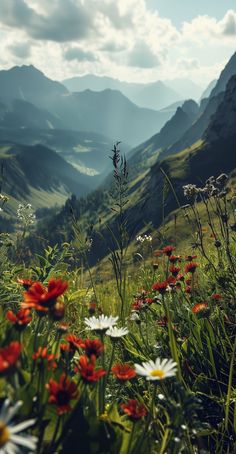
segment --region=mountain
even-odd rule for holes
[[[152,137],[147,141],[130,151],[128,162],[130,165],[132,174],[137,170],[138,172],[142,169],[148,169],[155,161],[162,151],[169,147],[182,137],[186,130],[191,126],[198,116],[199,110],[198,104],[192,100],[188,100],[183,103],[181,107],[178,107],[175,113],[172,117],[163,127],[160,132]],[[132,168],[131,166],[132,161]]]
[[[217,79],[211,81],[203,92],[200,99],[201,100],[205,99],[209,97],[212,91],[215,87],[217,82]]]
[[[29,66],[15,67],[7,71],[0,71],[0,99],[4,104],[12,102],[16,99],[32,104],[39,109],[48,111],[60,124],[60,129],[65,129],[78,131],[93,132],[104,135],[110,138],[112,142],[119,140],[134,146],[143,141],[158,131],[170,117],[172,113],[166,112],[158,112],[150,109],[140,108],[133,103],[119,91],[108,89],[98,92],[87,90],[77,93],[71,93],[60,83],[49,79],[40,71],[31,65]]]
[[[32,146],[28,146],[16,144],[6,144],[0,147],[0,166],[3,173],[1,187],[2,185],[2,192],[10,197],[9,207],[11,208],[18,202],[30,202],[35,208],[52,206],[56,204],[62,204],[73,193],[79,196],[85,195],[89,192],[88,177],[85,177],[55,152],[47,148],[40,145]]]
[[[212,91],[210,95],[211,98],[217,95],[221,92],[225,90],[228,82],[232,76],[236,74],[236,52],[235,52],[230,59],[221,73],[219,78],[214,89]]]
[[[88,89],[94,91],[102,91],[108,89],[117,90],[121,92],[133,102],[141,107],[151,108],[149,109],[159,110],[183,98],[180,94],[175,91],[167,85],[160,81],[146,84],[142,83],[130,83],[104,76],[99,76],[88,74],[89,75],[75,77],[63,81],[63,84],[71,91],[76,92],[80,92]]]
[[[175,79],[171,80],[165,80],[164,83],[175,91],[181,94],[182,95],[182,99],[190,99],[199,100],[200,97],[202,92],[202,87],[198,85],[189,79]]]
[[[6,102],[0,101],[0,141],[2,129],[6,128],[7,130],[16,129],[22,130],[29,129],[46,129],[48,130],[62,127],[60,120],[47,111],[39,108],[29,102],[18,99],[14,99]]]
[[[200,185],[211,175],[218,175],[223,172],[235,174],[236,168],[235,144],[236,138],[236,76],[234,76],[227,85],[222,99],[210,121],[204,137],[204,141],[188,150],[165,158],[162,162],[158,161],[149,169],[130,182],[128,195],[129,201],[126,206],[126,212],[128,233],[133,237],[150,223],[156,228],[163,222],[163,213],[167,216],[178,208],[176,197],[181,205],[186,203],[183,194],[183,185],[190,183]],[[47,237],[48,233],[60,222],[67,231],[67,238],[70,239],[71,232],[67,220],[69,206],[72,205],[76,214],[80,215],[81,223],[93,219],[95,223],[99,216],[100,220],[96,225],[98,233],[94,230],[92,250],[90,254],[92,264],[99,258],[107,254],[108,250],[102,238],[106,237],[109,246],[109,240],[103,219],[108,219],[107,196],[106,191],[97,191],[88,196],[89,204],[84,200],[71,199],[63,209],[55,217],[48,220],[46,225],[41,225],[38,234]],[[165,191],[164,206],[162,197],[165,180],[163,171],[168,177],[176,193],[169,189]],[[111,212],[109,216],[109,224],[115,233],[117,227],[116,218]],[[61,237],[58,229],[51,238],[52,242],[58,241]]]

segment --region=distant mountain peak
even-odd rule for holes
[[[236,74],[236,51],[229,60],[225,67],[221,73],[217,83],[215,87],[212,91],[210,95],[211,98],[215,96],[221,92],[225,91],[227,84],[232,76]]]

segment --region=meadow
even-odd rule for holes
[[[116,217],[117,223],[115,231],[107,222],[107,235],[111,238],[109,256],[95,267],[89,268],[89,258],[93,251],[93,242],[81,231],[79,220],[71,219],[74,235],[73,241],[46,248],[44,253],[24,258],[25,239],[29,233],[33,220],[30,208],[21,210],[22,227],[16,235],[2,233],[0,250],[1,308],[0,389],[1,396],[0,423],[0,454],[12,454],[34,452],[40,454],[66,453],[103,454],[177,454],[236,453],[236,378],[235,367],[236,345],[235,289],[236,275],[235,243],[236,221],[235,213],[236,199],[235,190],[229,177],[225,174],[209,178],[201,188],[190,183],[183,188],[186,204],[177,211],[182,225],[176,229],[175,217],[162,225],[158,231],[149,227],[131,240],[127,235],[126,207],[128,198],[128,174],[125,160],[115,150],[113,156],[114,189],[111,195],[111,208]]]

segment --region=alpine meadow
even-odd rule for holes
[[[236,9],[235,0],[216,1],[162,0],[0,0],[1,52],[0,61],[0,454],[236,454]]]

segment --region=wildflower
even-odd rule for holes
[[[196,270],[196,269],[198,266],[198,264],[194,262],[192,262],[188,263],[185,267],[185,272],[187,273],[191,273],[193,274]]]
[[[201,312],[206,314],[208,311],[209,307],[207,302],[202,302],[200,303],[196,303],[192,308],[192,313],[197,314],[201,313]]]
[[[59,383],[54,380],[55,379],[50,379],[48,384],[46,384],[46,388],[48,389],[49,393],[49,403],[53,404],[57,406],[57,411],[58,415],[62,415],[62,414],[70,412],[71,408],[70,401],[75,399],[78,397],[78,393],[76,385],[72,380],[67,377],[65,373],[63,373],[60,378]]]
[[[129,331],[128,330],[126,327],[121,328],[117,328],[116,326],[109,328],[106,332],[107,335],[114,339],[120,338],[128,334]]]
[[[181,260],[181,256],[177,255],[172,255],[170,256],[169,257],[169,261],[174,264],[177,262],[180,262]]]
[[[65,306],[64,302],[60,301],[56,301],[55,305],[50,309],[50,314],[49,314],[51,318],[55,321],[59,321],[63,319],[65,314]]]
[[[61,323],[57,328],[58,333],[63,334],[61,333],[66,333],[68,331],[69,327],[66,323]]]
[[[37,444],[37,437],[26,434],[24,431],[35,424],[36,420],[35,419],[31,419],[14,424],[12,421],[20,407],[23,405],[23,401],[17,401],[13,406],[8,398],[3,403],[0,412],[0,450],[1,454],[6,454],[21,453],[30,450],[31,453],[36,452]]]
[[[172,360],[165,359],[161,360],[162,359],[158,358],[154,361],[150,360],[150,361],[142,363],[142,365],[136,364],[135,365],[136,372],[140,375],[145,376],[147,380],[153,381],[158,380],[162,380],[168,377],[170,377],[175,376],[176,372],[176,363]]]
[[[18,278],[17,281],[19,284],[23,286],[25,290],[27,290],[33,285],[34,281],[30,279],[22,279]]]
[[[172,265],[172,266],[169,267],[169,271],[171,272],[174,277],[177,277],[181,269],[179,268],[181,267],[177,267]]]
[[[44,367],[44,363],[46,363],[47,367],[48,370],[53,369],[54,369],[57,367],[57,363],[55,362],[55,358],[56,359],[54,354],[49,354],[47,348],[48,347],[39,347],[37,351],[38,352],[36,352],[32,354],[32,358],[34,361],[38,361],[39,367]]]
[[[60,279],[55,279],[53,278],[49,280],[47,288],[40,283],[36,282],[30,287],[28,291],[24,292],[24,303],[22,303],[22,308],[34,308],[39,311],[47,311],[51,307],[56,304],[57,298],[65,292],[68,287],[68,283],[64,282]]]
[[[152,290],[157,291],[161,294],[164,294],[166,291],[169,284],[169,283],[167,280],[165,281],[153,284],[152,289]]]
[[[83,344],[83,347],[85,351],[85,354],[90,358],[94,356],[97,358],[102,354],[104,350],[104,346],[102,342],[98,339],[92,339],[94,340],[88,339],[86,339]]]
[[[157,325],[161,327],[167,327],[168,325],[168,318],[165,316],[161,318],[157,321]]]
[[[191,294],[192,289],[191,288],[188,284],[185,288],[185,292],[188,294]]]
[[[157,270],[159,268],[159,264],[158,263],[154,263],[152,264],[153,270]]]
[[[132,311],[130,316],[130,320],[133,321],[138,322],[136,323],[140,323],[140,319],[139,315],[136,311]]]
[[[17,364],[18,359],[19,359],[22,348],[21,344],[16,341],[12,341],[8,346],[1,348],[0,349],[0,376],[5,375],[6,375],[15,371],[15,368]]]
[[[80,373],[82,379],[86,384],[98,381],[100,378],[106,374],[106,371],[102,368],[95,370],[95,361],[93,357],[89,362],[89,358],[86,358],[88,357],[84,355],[80,357],[78,365],[75,369],[75,371]]]
[[[130,399],[125,405],[125,403],[120,406],[124,413],[126,413],[130,419],[134,422],[137,421],[143,417],[144,417],[147,415],[147,411],[144,405],[136,400],[134,399]]]
[[[222,299],[222,295],[217,293],[215,293],[211,295],[211,298],[214,300],[218,301]]]
[[[134,368],[133,368],[128,364],[115,364],[111,369],[114,376],[119,380],[123,382],[131,379],[135,377],[136,376],[136,372]]]
[[[112,317],[114,316],[106,316],[103,314],[97,318],[94,316],[89,318],[85,318],[85,323],[89,330],[98,331],[103,332],[112,327],[116,324],[118,320],[118,316]]]
[[[68,335],[66,338],[67,343],[68,341],[69,346],[69,350],[70,352],[74,352],[80,348],[82,348],[84,347],[84,343],[82,339],[77,337],[74,335]]]
[[[15,314],[14,315],[13,311],[7,311],[6,316],[9,321],[13,324],[16,330],[20,331],[22,330],[31,322],[32,318],[30,315],[30,310],[28,309],[21,309]]]
[[[173,250],[175,250],[175,247],[171,246],[167,246],[163,248],[162,251],[163,253],[169,257],[172,255]]]
[[[95,301],[93,301],[89,303],[89,308],[88,310],[90,315],[92,315],[96,312],[97,304]]]
[[[185,256],[185,261],[191,262],[197,258],[197,255],[189,255]]]
[[[17,216],[18,218],[25,227],[27,227],[30,225],[34,224],[36,217],[33,211],[32,206],[32,205],[28,203],[29,204],[19,204],[18,207],[17,212]]]

